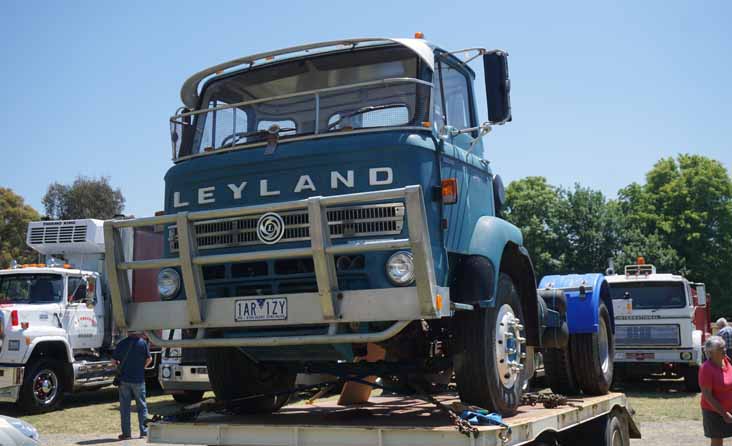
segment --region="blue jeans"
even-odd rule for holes
[[[147,435],[147,429],[144,423],[147,417],[147,411],[145,383],[130,383],[121,381],[119,387],[119,395],[122,435],[131,436],[130,420],[131,408],[131,404],[133,397],[136,403],[140,435]]]

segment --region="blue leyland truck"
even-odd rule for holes
[[[505,200],[503,183],[485,158],[484,136],[494,127],[511,121],[507,53],[479,48],[448,52],[422,39],[371,39],[334,40],[243,57],[196,73],[181,88],[182,106],[170,120],[174,164],[165,175],[165,209],[155,217],[112,221],[105,224],[111,293],[116,323],[130,330],[146,331],[158,346],[206,349],[209,377],[218,400],[236,402],[236,412],[274,412],[285,404],[298,372],[327,373],[342,377],[389,376],[428,386],[435,380],[454,377],[460,400],[509,416],[517,412],[524,387],[531,374],[534,348],[565,351],[574,335],[577,352],[562,357],[575,371],[574,390],[596,395],[607,394],[612,371],[612,320],[600,313],[602,276],[547,282],[538,293],[533,267],[519,229],[499,217]],[[155,230],[165,238],[163,258],[140,261],[124,258],[118,234],[125,228]],[[131,294],[126,280],[127,270],[158,269],[158,299],[141,299]],[[471,60],[482,60],[489,120],[479,124]],[[570,333],[567,307],[589,308],[587,333]],[[383,361],[353,361],[364,356],[370,343],[386,349]],[[183,339],[161,340],[157,330],[186,328]]]

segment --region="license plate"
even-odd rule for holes
[[[267,298],[243,299],[235,301],[235,321],[239,322],[248,321],[287,320],[287,298],[283,297],[277,298]]]

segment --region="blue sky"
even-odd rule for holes
[[[179,86],[191,73],[220,62],[256,52],[316,41],[365,36],[411,37],[416,30],[449,50],[480,45],[509,50],[514,121],[488,135],[488,156],[495,170],[508,181],[531,175],[544,175],[552,184],[569,186],[577,182],[614,196],[620,187],[640,180],[657,159],[687,151],[719,159],[729,170],[732,166],[732,86],[732,1],[630,1],[621,3],[573,2],[416,1],[316,2],[176,1],[153,2],[7,1],[0,3],[0,88],[3,105],[0,109],[0,186],[11,188],[42,212],[41,199],[50,181],[70,183],[77,175],[108,176],[127,198],[126,212],[144,217],[163,207],[163,175],[170,165],[168,118],[180,104]]]

